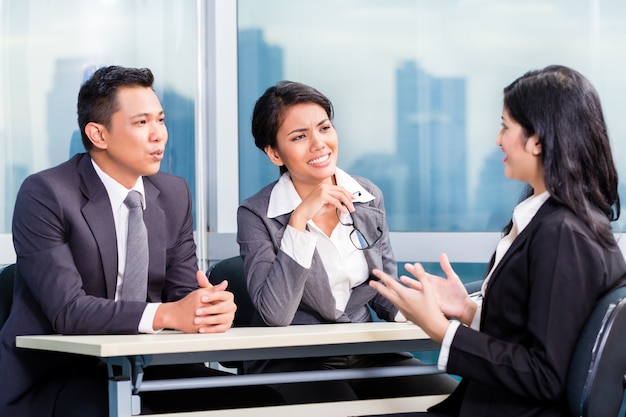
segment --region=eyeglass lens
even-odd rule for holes
[[[353,244],[356,248],[361,250],[369,248],[370,246],[366,239],[365,238],[359,230],[355,228],[350,234],[350,238]]]

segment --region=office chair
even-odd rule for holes
[[[583,329],[580,336],[571,361],[567,384],[567,398],[568,406],[573,415],[581,417],[617,417],[624,398],[626,379],[626,286],[609,292],[598,302]]]
[[[0,328],[2,328],[8,318],[12,303],[13,296],[14,278],[15,264],[9,264],[0,270]]]
[[[234,294],[234,301],[237,306],[237,310],[235,314],[234,323],[234,327],[241,327],[250,326],[255,309],[249,296],[243,268],[243,262],[241,256],[237,256],[225,259],[216,264],[207,274],[210,282],[215,285],[226,279],[228,282],[228,286],[227,290]]]
[[[209,281],[214,285],[219,283],[226,279],[228,282],[227,290],[233,293],[234,297],[234,301],[237,307],[233,324],[236,327],[250,327],[252,319],[255,309],[249,296],[243,266],[243,259],[239,256],[235,256],[221,261],[211,268],[207,273]],[[243,373],[243,361],[230,361],[228,362],[220,362],[225,368],[235,368],[239,374]]]

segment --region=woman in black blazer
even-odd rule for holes
[[[503,161],[507,177],[525,182],[529,185],[526,197],[516,208],[492,259],[490,270],[477,297],[470,297],[444,254],[440,261],[447,280],[426,273],[420,264],[408,265],[407,270],[418,278],[401,277],[406,287],[379,271],[373,272],[381,280],[370,284],[396,305],[407,318],[424,329],[433,340],[443,343],[438,365],[449,373],[463,376],[462,381],[448,399],[431,409],[431,415],[476,416],[566,416],[565,389],[569,363],[580,332],[596,301],[609,290],[626,284],[626,264],[613,236],[610,222],[617,219],[620,213],[617,175],[599,98],[593,86],[578,72],[564,66],[550,66],[542,70],[530,71],[505,88],[501,130],[496,141],[505,154]]]

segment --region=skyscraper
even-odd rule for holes
[[[407,195],[406,201],[407,207],[402,208],[408,212],[406,230],[433,231],[442,231],[467,230],[472,228],[465,219],[467,212],[467,193],[466,110],[466,84],[464,79],[460,78],[437,77],[424,71],[414,61],[407,61],[396,70],[396,79],[397,107],[396,111],[397,137],[397,148],[398,156],[408,168]]]
[[[278,168],[271,164],[263,152],[256,148],[251,132],[251,117],[255,102],[266,89],[283,79],[283,53],[282,48],[267,44],[264,39],[263,32],[259,29],[243,29],[238,32],[239,39],[238,58],[239,65],[238,72],[239,91],[238,96],[239,122],[239,173],[247,177],[245,181],[240,181],[240,198],[244,199],[255,193],[264,186],[278,178],[279,172]]]

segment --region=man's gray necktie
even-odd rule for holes
[[[129,208],[126,261],[121,296],[122,300],[146,301],[147,295],[148,259],[148,248],[147,233],[143,218],[143,212],[141,194],[136,191],[130,191],[123,203]]]

